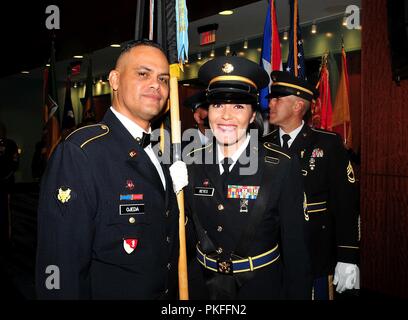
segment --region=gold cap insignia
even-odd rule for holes
[[[233,65],[229,63],[225,63],[224,65],[223,63],[222,70],[223,72],[229,74],[227,73],[231,73],[234,69],[234,66]]]
[[[67,188],[68,189],[64,190],[61,188],[59,188],[58,191],[57,199],[62,203],[64,203],[68,202],[71,198],[71,189]]]

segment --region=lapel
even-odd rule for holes
[[[214,187],[216,192],[218,193],[220,197],[226,197],[226,192],[224,192],[224,187],[225,187],[220,174],[219,167],[218,159],[216,149],[216,143],[214,138],[213,143],[208,147],[204,149],[204,153],[202,156],[202,160],[205,165],[201,166],[204,170],[205,177],[211,181],[211,186],[209,187]],[[205,164],[207,160],[211,162],[209,164]]]
[[[109,108],[101,122],[105,123],[110,129],[115,142],[123,152],[124,162],[134,170],[147,181],[164,196],[164,191],[162,182],[156,168],[143,148],[139,145],[128,131]]]

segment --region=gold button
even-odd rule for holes
[[[169,215],[170,211],[168,210],[166,210],[165,214],[167,218]]]
[[[218,226],[217,229],[218,232],[222,232],[223,229],[222,226]]]
[[[134,217],[130,217],[129,219],[129,223],[133,224],[134,222],[135,224],[135,218]]]
[[[171,268],[171,263],[168,263],[167,265],[167,269],[170,270]]]
[[[170,237],[168,236],[167,235],[166,240],[169,244],[170,242]]]
[[[221,204],[218,205],[218,210],[220,211],[224,210],[224,206]]]

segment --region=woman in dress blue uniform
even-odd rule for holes
[[[188,166],[189,184],[186,190],[186,210],[189,217],[188,230],[195,229],[196,241],[190,240],[196,248],[188,250],[191,256],[189,279],[190,299],[311,299],[310,286],[311,282],[309,256],[305,245],[304,228],[304,196],[298,162],[272,143],[258,144],[258,132],[254,127],[258,102],[257,91],[269,83],[268,74],[255,63],[239,57],[220,57],[212,60],[203,65],[199,71],[199,79],[207,84],[207,97],[209,104],[209,123],[215,139],[205,147],[194,150],[191,156],[196,162]]]

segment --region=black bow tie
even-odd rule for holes
[[[143,132],[143,134],[141,138],[136,138],[136,140],[142,148],[145,148],[150,145],[150,134],[147,134]]]

